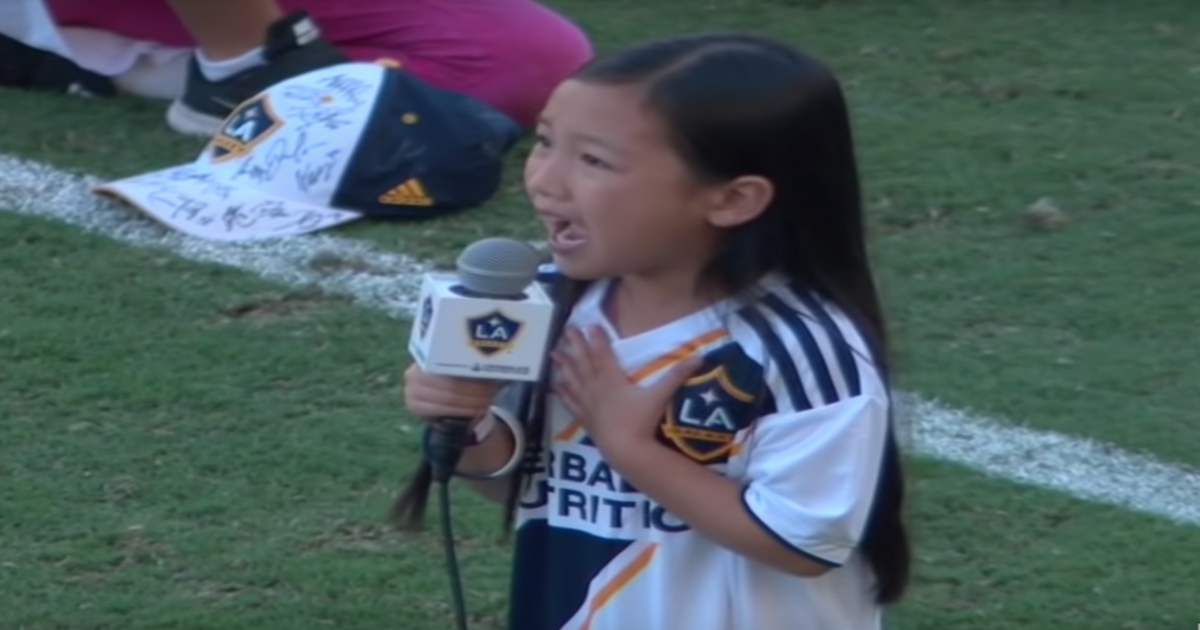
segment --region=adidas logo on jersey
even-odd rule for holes
[[[412,178],[381,195],[378,199],[380,203],[391,205],[426,206],[432,206],[435,202],[426,192],[418,179]]]

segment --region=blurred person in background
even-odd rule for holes
[[[342,62],[388,59],[429,84],[477,98],[514,119],[529,129],[555,86],[593,56],[593,49],[585,33],[569,19],[531,0],[152,0],[17,0],[0,10],[0,85],[104,97],[120,92],[172,101],[167,113],[169,126],[184,134],[209,136],[238,103],[278,82],[309,71]]]

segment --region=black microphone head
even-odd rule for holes
[[[457,260],[459,282],[467,291],[486,296],[509,296],[520,295],[535,279],[543,257],[531,244],[509,238],[493,237],[474,242],[463,250]]]

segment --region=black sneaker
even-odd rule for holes
[[[113,97],[117,91],[114,83],[110,78],[84,69],[75,63],[56,54],[28,46],[8,36],[0,35],[0,85],[10,87],[88,97]]]
[[[183,95],[172,103],[167,114],[168,125],[183,134],[209,136],[214,135],[224,120],[239,104],[277,83],[317,69],[350,61],[339,50],[323,39],[315,22],[304,11],[297,11],[272,24],[267,33],[264,49],[265,63],[236,74],[219,82],[209,81],[201,71],[195,56],[191,59]]]

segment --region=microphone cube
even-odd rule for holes
[[[425,276],[419,299],[417,316],[410,334],[408,350],[424,372],[441,375],[514,381],[534,381],[538,379],[547,353],[548,338],[554,312],[554,304],[538,282],[531,283],[520,296],[505,298],[472,294],[463,288],[455,273],[432,273]]]

